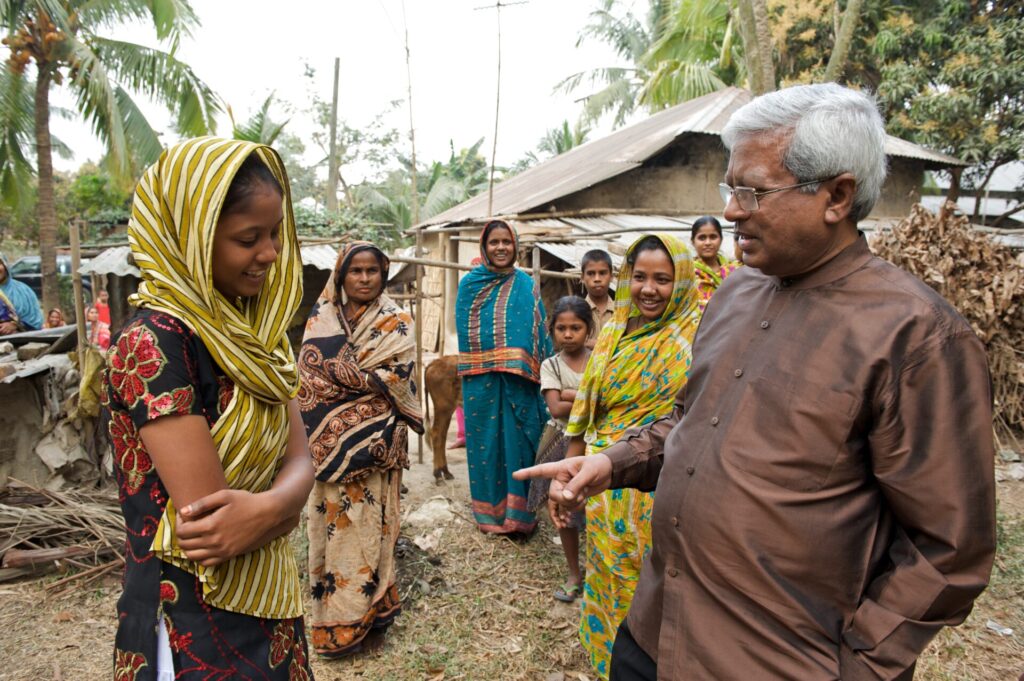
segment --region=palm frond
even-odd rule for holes
[[[192,137],[208,134],[216,129],[215,115],[221,108],[214,92],[196,77],[190,66],[177,59],[171,54],[137,44],[93,36],[89,40],[89,45],[98,57],[118,78],[120,83],[130,90],[141,93],[166,106],[174,113],[176,130],[183,136]]]
[[[96,27],[115,28],[127,23],[135,22],[152,24],[156,30],[157,38],[162,41],[169,41],[172,52],[176,50],[181,38],[192,35],[192,29],[199,25],[199,20],[187,0],[87,0],[76,4],[75,11],[80,24],[95,32]]]
[[[459,204],[467,198],[466,187],[455,179],[441,175],[432,185],[423,202],[420,212],[420,218],[425,219],[438,214],[451,207]]]
[[[90,123],[95,135],[106,144],[110,170],[116,177],[126,177],[130,172],[130,158],[122,118],[119,112],[115,86],[104,64],[86,43],[71,35],[68,40],[69,49],[69,63],[75,76],[68,84],[77,99],[78,109],[84,118]]]
[[[259,109],[239,125],[230,113],[230,106],[228,109],[232,124],[234,139],[250,141],[268,145],[272,145],[288,123],[290,119],[280,123],[276,123],[271,119],[269,111],[275,96],[272,91],[264,101]]]
[[[28,17],[35,16],[41,11],[48,15],[55,26],[64,31],[69,31],[69,21],[66,3],[59,0],[0,0],[0,26],[9,30],[20,28]]]

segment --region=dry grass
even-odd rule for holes
[[[594,678],[577,639],[577,608],[552,601],[550,591],[563,580],[565,569],[560,550],[549,539],[553,531],[546,525],[526,544],[479,534],[469,521],[458,519],[445,527],[438,548],[426,553],[403,541],[400,565],[401,587],[405,608],[380,650],[339,661],[313,660],[318,680],[508,680],[575,681]],[[0,680],[109,679],[119,582],[111,576],[60,598],[48,597],[44,587],[60,576],[0,585]],[[1024,482],[1000,483],[1000,549],[991,585],[964,626],[943,631],[921,658],[916,678],[920,681],[1014,681],[1024,669]],[[430,483],[428,465],[413,468],[409,504],[416,504],[441,490],[469,517],[463,464],[456,483],[440,489]],[[985,627],[988,618],[1014,629],[1013,636],[1003,637]]]

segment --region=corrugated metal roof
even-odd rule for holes
[[[130,259],[130,246],[119,246],[106,249],[87,263],[79,268],[80,274],[99,274],[119,276],[129,276],[141,277],[141,272]]]
[[[644,120],[572,149],[493,186],[493,210],[487,212],[488,196],[485,192],[418,224],[417,228],[433,225],[485,218],[491,215],[512,215],[544,211],[549,203],[636,168],[666,147],[679,136],[690,133],[719,135],[733,112],[752,99],[748,91],[733,87],[729,87],[657,113]],[[959,160],[891,136],[886,139],[886,154],[925,160],[930,168],[968,165]]]
[[[598,249],[607,251],[611,257],[616,272],[622,265],[623,257],[609,250],[608,242],[603,240],[587,240],[568,243],[538,242],[536,246],[570,265],[570,269],[580,271],[583,254],[591,250]]]
[[[332,272],[338,256],[338,251],[332,246],[321,244],[315,245],[300,245],[300,253],[303,266],[312,266],[318,269]]]
[[[110,247],[103,251],[88,263],[79,268],[80,274],[102,274],[120,276],[130,275],[141,278],[141,272],[130,260],[130,247],[126,246]],[[300,245],[301,260],[304,266],[311,266],[322,270],[331,271],[335,264],[338,253],[334,247],[322,244]]]

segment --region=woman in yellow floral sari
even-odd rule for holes
[[[690,361],[691,345],[699,317],[694,265],[685,244],[671,235],[643,236],[629,248],[616,288],[614,316],[603,328],[582,379],[566,433],[573,437],[567,456],[597,454],[620,438],[626,430],[649,423],[671,411],[676,393],[684,385]],[[587,501],[587,570],[579,635],[599,676],[607,678],[616,630],[628,611],[643,560],[650,548],[653,495],[632,489],[609,490]]]
[[[693,222],[691,229],[691,241],[698,257],[695,261],[695,269],[700,297],[699,307],[702,313],[711,297],[725,278],[741,266],[741,262],[731,260],[720,253],[723,238],[721,225],[717,219],[712,216],[704,216]]]

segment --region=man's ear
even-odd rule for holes
[[[824,187],[828,192],[828,202],[826,206],[825,219],[826,224],[837,224],[847,219],[851,213],[856,190],[856,181],[852,173],[843,173],[824,183]]]

